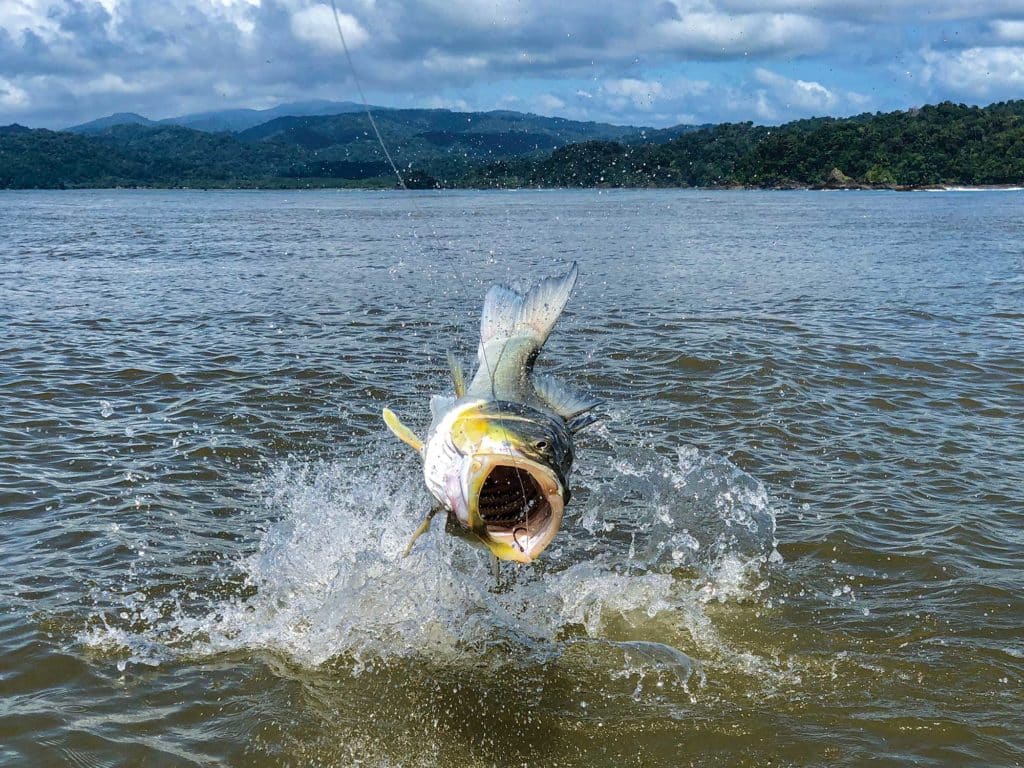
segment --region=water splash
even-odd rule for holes
[[[557,655],[576,640],[622,643],[630,664],[639,661],[668,670],[685,684],[701,665],[691,654],[748,665],[752,662],[721,639],[705,605],[756,600],[765,563],[776,560],[774,515],[765,486],[721,457],[686,447],[671,459],[643,450],[590,462],[577,483],[576,518],[567,520],[554,546],[537,567],[505,567],[497,585],[485,554],[442,532],[439,522],[408,559],[400,557],[409,535],[430,504],[417,473],[385,451],[370,469],[353,459],[312,465],[283,464],[263,482],[261,490],[274,521],[265,528],[255,552],[236,563],[243,587],[230,597],[215,596],[188,607],[132,597],[114,614],[104,613],[81,639],[90,646],[115,649],[131,663],[153,664],[184,654],[192,657],[240,651],[270,651],[304,667],[316,667],[339,658],[354,672],[399,659],[424,659],[441,664],[532,664]]]

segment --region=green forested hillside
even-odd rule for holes
[[[543,158],[555,148],[590,139],[614,138],[625,141],[638,136],[642,129],[596,123],[587,123],[506,111],[475,113],[459,113],[446,110],[384,110],[375,114],[375,120],[393,158],[400,166],[420,168],[450,184],[479,164],[520,157]],[[327,175],[318,172],[339,162],[373,163],[383,161],[377,141],[365,116],[360,113],[319,117],[285,117],[276,119],[237,134],[242,142],[302,147],[311,154],[304,168],[311,175]]]
[[[130,181],[147,185],[155,181],[144,161],[117,150],[107,151],[95,141],[69,133],[40,130],[17,129],[21,126],[0,127],[0,188],[50,188],[79,183],[95,186],[109,186]]]
[[[760,184],[786,180],[820,182],[835,167],[852,177],[868,182],[913,185],[950,183],[999,184],[1024,181],[1024,100],[995,104],[983,109],[947,103],[909,111],[839,120],[801,121],[766,136],[737,166],[737,180],[743,183]]]
[[[240,141],[231,133],[207,133],[176,126],[157,126],[121,125],[106,130],[92,138],[97,142],[105,145],[112,151],[145,159],[154,177],[185,182],[196,181],[243,181],[285,175],[288,170],[305,162],[307,155],[301,148],[277,143],[252,144]]]
[[[503,187],[524,186],[909,186],[937,184],[1024,184],[1024,101],[1011,101],[982,108],[949,103],[884,114],[867,114],[845,119],[817,118],[771,127],[742,123],[654,132],[663,143],[645,143],[641,130],[503,112],[455,113],[442,110],[385,110],[376,119],[398,165],[420,186]],[[394,182],[364,115],[347,114],[322,117],[282,117],[239,133],[207,133],[169,125],[117,125],[87,136],[12,126],[0,129],[0,188],[135,185],[158,186],[392,186]]]
[[[108,186],[112,185],[211,186],[393,185],[394,179],[364,114],[343,114],[324,116],[280,117],[236,133],[214,133],[150,121],[133,114],[125,124],[107,124],[118,116],[80,126],[78,134],[16,128],[0,129],[0,187]],[[477,165],[499,159],[526,157],[542,159],[553,149],[582,139],[610,137],[637,141],[643,129],[567,120],[513,112],[459,113],[444,110],[382,110],[374,116],[395,161],[411,176],[414,185],[435,183],[430,173],[445,184],[453,184]]]
[[[0,130],[0,188],[38,188],[128,186],[172,186],[205,185],[218,182],[245,182],[276,176],[279,170],[302,161],[302,154],[277,145],[255,147],[241,143],[226,134],[207,134],[176,127],[150,127],[138,125],[121,125],[107,130],[101,136],[91,137],[45,130]]]
[[[1024,101],[1012,101],[981,108],[945,103],[913,110],[840,119],[824,118],[798,121],[772,128],[745,123],[720,125],[692,132],[660,145],[629,146],[618,142],[589,142],[556,150],[546,159],[533,163],[496,163],[477,168],[463,179],[468,186],[711,186],[734,185],[773,187],[826,185],[835,168],[848,178],[847,185],[914,186],[937,184],[1004,184],[1024,182]]]

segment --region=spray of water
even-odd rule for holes
[[[341,662],[354,673],[410,658],[436,664],[510,665],[537,664],[581,643],[609,647],[622,655],[624,672],[644,677],[644,670],[666,671],[683,687],[704,676],[703,659],[759,675],[771,671],[767,662],[731,649],[717,631],[708,607],[756,601],[772,562],[780,560],[775,549],[775,516],[765,486],[721,457],[686,448],[669,458],[647,450],[607,453],[603,459],[585,462],[569,519],[552,548],[536,567],[507,566],[496,583],[485,554],[435,528],[407,559],[401,556],[408,534],[430,502],[417,475],[382,449],[376,461],[346,460],[311,465],[281,464],[262,484],[261,491],[272,520],[258,535],[256,551],[235,563],[235,590],[213,589],[206,598],[185,603],[127,596],[117,611],[99,613],[81,639],[93,648],[114,650],[121,666],[241,652],[269,652],[306,668]]]

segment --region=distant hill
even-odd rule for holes
[[[508,111],[476,112],[465,113],[446,110],[391,110],[375,113],[375,120],[396,162],[410,164],[441,174],[487,161],[526,156],[542,156],[559,147],[585,140],[604,139],[624,140],[638,137],[643,128],[576,121]],[[377,141],[364,115],[359,113],[314,117],[282,117],[238,133],[238,138],[245,142],[277,143],[298,146],[315,154],[314,163],[335,161],[374,162],[383,160]]]
[[[310,100],[283,104],[276,107],[261,110],[249,109],[231,109],[190,114],[158,121],[162,123],[176,125],[208,132],[218,132],[223,131],[238,132],[280,117],[299,116],[331,115],[358,112],[363,112],[364,108],[361,104],[345,101]],[[371,107],[375,112],[385,109],[380,107]]]
[[[771,127],[742,123],[657,130],[572,121],[511,112],[460,113],[443,110],[385,110],[376,114],[380,129],[409,186],[494,187],[689,186],[808,187],[918,187],[926,185],[1024,184],[1024,101],[1009,101],[982,108],[947,102],[917,109],[844,118],[814,118]],[[0,188],[41,188],[130,185],[222,187],[395,186],[395,181],[363,114],[279,117],[237,133],[201,131],[169,124],[136,123],[98,127],[85,134],[28,129],[17,125],[0,128]]]
[[[713,123],[696,125],[683,124],[662,129],[638,128],[635,134],[624,139],[624,143],[631,144],[659,144],[666,143],[686,134],[715,127]]]
[[[375,119],[382,132],[387,131],[400,140],[423,134],[435,135],[434,144],[460,143],[455,137],[494,134],[522,134],[542,136],[556,145],[591,139],[617,139],[635,135],[648,129],[591,122],[582,122],[510,111],[470,112],[455,112],[445,109],[391,109],[375,113]],[[282,117],[240,132],[242,140],[291,140],[287,133],[298,128],[318,134],[333,144],[346,143],[368,131],[369,127],[363,114],[340,114],[331,116],[311,117],[292,116]],[[441,135],[452,137],[447,143]]]
[[[66,186],[89,186],[104,187],[127,183],[131,179],[137,184],[148,184],[156,181],[141,159],[119,151],[111,151],[91,137],[62,132],[37,129],[25,131],[0,132],[0,188],[62,188]]]
[[[518,187],[662,186],[666,187],[707,186],[869,188],[906,188],[933,185],[999,185],[1024,183],[1024,100],[996,103],[983,108],[947,102],[905,111],[859,115],[851,118],[812,118],[769,128],[748,123],[724,124],[685,133],[666,143],[633,145],[622,142],[594,141],[567,146],[536,162],[513,160],[479,166],[466,174],[460,183],[469,186]]]
[[[82,134],[94,134],[116,125],[177,125],[207,132],[235,132],[244,130],[276,118],[287,116],[331,115],[364,111],[361,104],[345,101],[310,100],[282,104],[275,107],[261,110],[251,109],[227,109],[188,114],[159,120],[152,120],[135,113],[118,113],[67,128],[67,132]],[[376,111],[384,108],[372,107]]]
[[[108,128],[119,125],[156,125],[157,123],[141,115],[130,112],[117,113],[65,129],[67,132],[88,135],[99,133]]]
[[[393,183],[392,175],[362,108],[358,113],[279,117],[235,133],[203,131],[162,122],[102,125],[104,121],[95,121],[78,132],[135,159],[143,158],[157,176],[147,176],[142,183],[154,183],[157,177],[171,178],[170,169],[185,161],[195,164],[182,178],[190,184],[200,179],[215,183],[226,183],[229,178],[244,184],[261,177],[351,180],[380,179],[380,183]],[[403,168],[415,168],[445,183],[453,183],[472,167],[497,160],[528,157],[539,159],[558,148],[584,140],[640,140],[646,130],[669,138],[677,132],[569,120],[508,111],[463,113],[440,109],[391,110],[376,111],[375,120],[395,161]],[[336,108],[339,104],[322,102],[302,105],[307,108]],[[77,178],[63,183],[82,183]]]

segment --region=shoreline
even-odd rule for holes
[[[1024,191],[1024,181],[1018,183],[979,185],[954,183],[921,185],[819,184],[812,185],[796,184],[755,185],[733,184],[702,186],[619,186],[606,185],[584,186],[463,186],[459,185],[413,188],[406,190],[411,192],[424,191],[442,192],[449,191],[489,191],[648,190],[690,190],[706,192],[737,191],[757,191],[780,192],[805,191],[824,192],[851,191],[902,192],[957,192]],[[300,185],[225,185],[205,184],[183,185],[126,185],[35,187],[0,187],[0,192],[53,191],[145,190],[182,191],[324,191],[328,190],[372,192],[403,191],[396,185],[377,184],[365,185],[333,184],[308,184]]]

